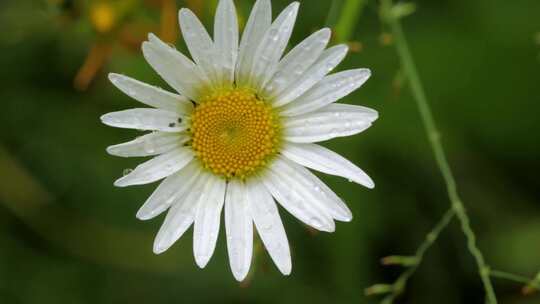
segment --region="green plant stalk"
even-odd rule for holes
[[[341,8],[343,0],[332,0],[330,6],[328,14],[325,23],[327,27],[333,28],[337,23],[339,19],[340,8]]]
[[[454,217],[455,213],[453,208],[450,208],[444,215],[431,231],[427,234],[425,239],[422,244],[418,248],[414,256],[416,263],[410,267],[404,272],[398,278],[393,284],[393,288],[392,293],[384,298],[382,302],[384,304],[392,304],[396,298],[402,294],[406,287],[408,281],[416,271],[421,263],[426,252],[437,240],[442,231],[447,227]]]
[[[540,290],[540,283],[534,281],[534,280],[527,277],[511,273],[501,271],[497,270],[490,270],[490,275],[495,278],[503,279],[512,281],[526,285],[529,285],[539,290]]]
[[[335,27],[336,41],[339,43],[341,43],[349,41],[356,26],[358,20],[368,0],[346,0],[342,8],[339,20]]]
[[[426,96],[404,34],[399,20],[388,15],[392,6],[392,0],[382,0],[383,12],[388,13],[386,17],[388,23],[394,36],[396,49],[404,71],[408,79],[413,96],[416,103],[430,144],[438,167],[445,181],[447,190],[452,206],[461,225],[462,230],[466,237],[469,250],[476,262],[481,280],[485,290],[487,303],[496,304],[497,300],[490,277],[490,272],[483,255],[479,249],[476,242],[476,236],[470,224],[470,220],[468,216],[465,208],[458,194],[455,180],[444,151],[440,138],[440,134],[436,125]]]

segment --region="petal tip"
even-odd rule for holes
[[[346,214],[348,215],[344,217],[342,221],[345,222],[351,222],[353,219],[353,215],[351,214]]]
[[[280,267],[279,268],[280,272],[285,276],[290,276],[292,271],[292,265],[289,260],[289,262],[287,264]]]
[[[163,253],[168,249],[160,243],[162,242],[156,242],[153,247],[153,250],[154,254],[159,255]]]
[[[150,32],[149,32],[147,36],[149,41],[155,40],[157,37],[154,33]]]
[[[188,8],[181,8],[179,11],[179,17],[191,15],[192,13],[190,9]]]
[[[115,146],[110,146],[106,148],[106,152],[110,155],[117,156],[117,153],[115,153]]]
[[[129,185],[126,181],[125,177],[123,177],[118,179],[114,182],[114,186],[116,187],[120,187],[121,188],[129,186]]]
[[[297,15],[300,5],[300,2],[296,1],[292,3],[290,7],[291,7],[292,13],[293,15]]]
[[[200,269],[204,269],[207,265],[210,259],[211,258],[204,256],[206,257],[200,256],[195,256],[195,261],[197,265]]]
[[[152,43],[148,41],[144,41],[141,46],[141,48],[143,52],[143,56],[148,56],[148,52],[149,52],[152,45]]]
[[[331,35],[332,30],[330,29],[332,28],[326,27],[325,27],[321,29],[320,32],[325,35]]]
[[[122,75],[117,73],[112,73],[112,72],[108,74],[108,78],[113,84],[117,81],[122,77]]]
[[[233,274],[234,278],[239,282],[243,282],[247,276],[248,272],[246,271],[234,271]]]
[[[106,125],[111,126],[111,113],[106,113],[108,114],[105,114],[101,116],[100,117],[101,122]]]
[[[136,218],[142,221],[145,221],[151,219],[151,215],[145,210],[144,210],[141,208],[136,214]]]

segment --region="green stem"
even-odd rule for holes
[[[341,43],[349,41],[351,37],[356,25],[359,18],[368,0],[346,0],[342,8],[339,20],[335,27],[336,41],[339,43]]]
[[[450,208],[444,215],[441,219],[431,231],[427,234],[425,239],[423,243],[419,246],[416,252],[414,257],[416,261],[414,265],[407,269],[407,271],[403,272],[393,285],[393,289],[392,293],[385,298],[382,303],[385,304],[391,304],[398,296],[402,294],[406,287],[407,283],[411,276],[415,273],[422,261],[424,256],[427,251],[437,240],[440,234],[449,224],[455,215],[454,209]]]
[[[490,272],[490,276],[496,278],[508,280],[523,284],[528,285],[540,290],[540,283],[536,282],[533,280],[527,277],[511,273],[501,271],[497,270],[491,270]]]
[[[339,10],[342,5],[343,0],[335,0],[331,2],[328,14],[325,22],[326,26],[330,27],[330,28],[334,27],[337,23],[339,19]]]
[[[440,134],[436,125],[427,99],[415,65],[399,20],[389,15],[392,5],[392,0],[382,0],[383,12],[387,12],[386,17],[393,33],[398,54],[405,73],[407,77],[423,123],[427,136],[435,157],[437,165],[445,181],[448,194],[454,211],[461,224],[462,230],[466,237],[469,250],[476,262],[481,279],[485,290],[487,303],[497,304],[496,296],[489,275],[489,268],[485,261],[483,254],[479,249],[476,242],[476,236],[471,226],[469,217],[457,191],[456,183],[440,140]]]

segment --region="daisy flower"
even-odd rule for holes
[[[221,0],[217,6],[213,40],[196,16],[188,8],[179,11],[180,27],[192,60],[151,34],[142,45],[143,54],[150,65],[177,93],[172,93],[119,74],[109,74],[110,81],[127,95],[151,107],[133,109],[105,114],[101,119],[104,124],[115,127],[143,130],[152,132],[129,142],[109,147],[108,154],[124,157],[155,156],[115,182],[118,187],[146,184],[164,179],[136,214],[140,220],[149,220],[168,210],[163,224],[155,239],[154,252],[158,254],[167,250],[193,225],[193,249],[196,263],[201,268],[205,267],[214,251],[219,231],[221,214],[224,207],[225,226],[230,267],[235,278],[241,282],[249,272],[252,256],[254,227],[278,269],[287,276],[291,271],[291,253],[276,202],[302,222],[320,231],[334,232],[336,221],[350,221],[353,215],[344,202],[307,168],[344,178],[370,188],[374,187],[372,180],[360,169],[346,159],[316,143],[338,137],[349,136],[366,130],[378,116],[377,112],[365,107],[334,103],[360,87],[370,76],[369,69],[354,69],[328,75],[344,58],[348,50],[344,44],[326,48],[331,35],[330,29],[326,28],[315,32],[283,56],[292,32],[299,6],[298,2],[291,3],[272,23],[271,0],[259,0],[255,3],[240,41],[236,12],[232,0]]]

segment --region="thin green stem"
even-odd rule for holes
[[[335,27],[336,41],[341,43],[349,41],[351,37],[356,26],[358,20],[368,0],[346,0],[342,8],[339,20]]]
[[[394,302],[396,298],[402,294],[405,289],[409,279],[416,271],[422,262],[424,256],[427,251],[437,240],[442,231],[447,227],[455,215],[454,209],[450,208],[444,215],[430,232],[426,236],[425,240],[423,242],[418,248],[414,256],[415,264],[410,267],[404,272],[400,276],[393,284],[392,293],[385,298],[382,302],[384,304],[390,304]]]
[[[330,7],[328,13],[325,24],[330,28],[334,27],[337,23],[339,19],[339,10],[342,5],[343,0],[333,0],[335,1],[331,1]]]
[[[413,59],[409,49],[408,44],[401,26],[399,19],[392,17],[390,13],[392,5],[392,0],[382,0],[383,12],[386,12],[385,16],[394,36],[396,49],[416,103],[430,144],[436,160],[437,165],[445,181],[448,194],[454,211],[461,224],[462,230],[466,237],[469,250],[476,262],[481,280],[484,286],[487,302],[493,304],[497,303],[496,297],[489,274],[489,268],[485,261],[483,254],[479,249],[476,242],[476,236],[470,224],[470,220],[468,216],[465,208],[458,194],[455,180],[444,151],[440,138],[440,134],[437,127]]]
[[[536,289],[540,290],[540,282],[536,282],[536,281],[525,276],[515,274],[497,270],[491,270],[490,272],[490,276],[494,278],[496,278],[508,280],[527,285],[534,287]]]

